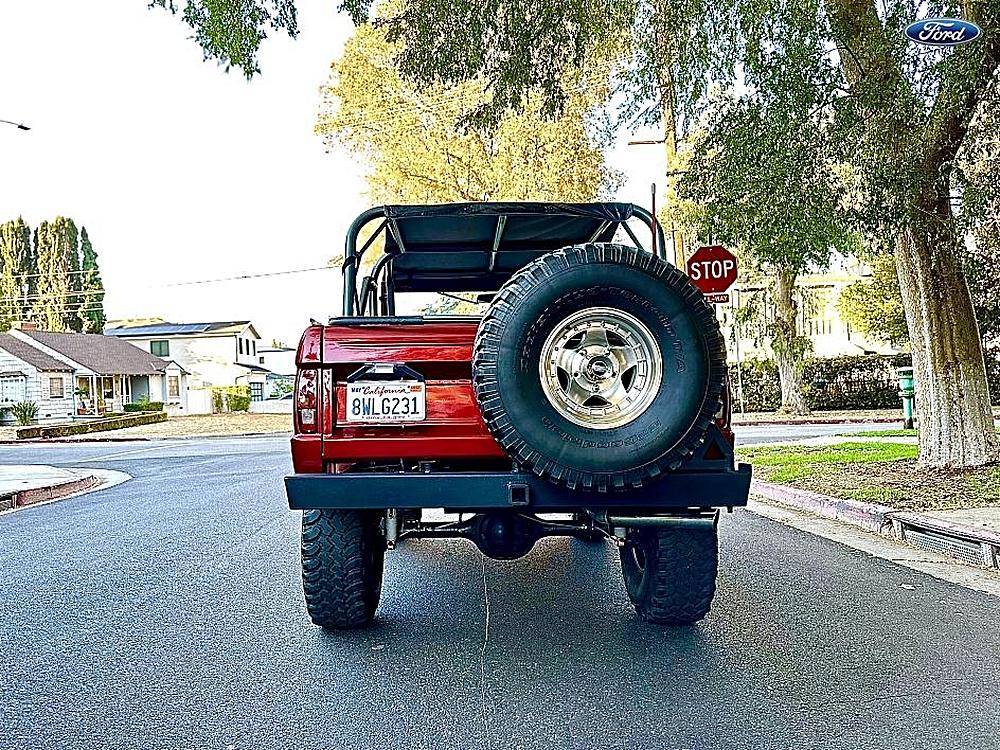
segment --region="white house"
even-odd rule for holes
[[[92,417],[123,410],[125,404],[146,400],[163,402],[168,414],[187,414],[187,372],[176,363],[149,355],[119,340],[101,335],[42,331],[30,324],[16,324],[12,331],[0,335],[0,406],[7,408],[20,401],[32,401],[39,406],[39,420],[56,421],[80,417]]]
[[[292,391],[296,370],[296,348],[279,345],[258,348],[259,364],[267,369],[264,395],[265,399],[276,398]]]
[[[63,421],[73,418],[75,411],[73,395],[73,367],[62,360],[55,358],[9,334],[3,332],[0,336],[0,410],[7,410],[15,404],[26,401],[35,403],[39,409],[37,417],[40,421]]]
[[[105,329],[105,335],[118,338],[156,356],[173,360],[189,373],[189,386],[192,390],[191,407],[192,413],[205,413],[211,411],[211,400],[207,388],[214,386],[248,385],[253,400],[261,400],[265,398],[268,369],[261,363],[260,336],[250,321],[224,321],[197,323],[141,322],[137,324],[123,323]]]

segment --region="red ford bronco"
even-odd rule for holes
[[[640,618],[656,623],[690,624],[706,615],[716,588],[718,508],[746,505],[751,475],[749,465],[735,465],[724,343],[714,312],[685,275],[663,259],[663,232],[646,209],[630,204],[477,203],[427,206],[383,206],[364,211],[349,228],[343,267],[343,315],[305,329],[298,349],[292,452],[295,473],[285,479],[290,508],[302,510],[301,553],[305,600],[312,622],[327,628],[353,628],[371,623],[380,597],[385,551],[410,538],[466,538],[491,558],[510,560],[526,555],[541,536],[610,540],[619,546],[625,588]],[[487,308],[481,316],[401,316],[395,311],[401,295],[412,293],[465,294]],[[382,238],[382,252],[361,280],[362,258]],[[651,233],[650,251],[644,248],[635,230]],[[377,225],[359,247],[362,231]]]

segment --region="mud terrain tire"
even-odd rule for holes
[[[307,510],[302,515],[301,549],[303,588],[308,612],[313,623],[328,629],[347,629],[363,627],[371,623],[380,598],[385,548],[377,514],[359,511]]]
[[[565,487],[589,491],[628,491],[680,466],[702,441],[720,406],[726,373],[724,341],[713,310],[683,272],[648,252],[616,244],[585,244],[546,254],[523,268],[498,291],[477,332],[472,365],[475,394],[487,427],[515,462]],[[603,389],[601,395],[589,396],[586,388]]]
[[[702,619],[708,613],[715,593],[718,564],[717,528],[707,525],[703,527],[670,527],[633,529],[620,552],[625,587],[639,617],[651,623],[671,625],[690,625]]]

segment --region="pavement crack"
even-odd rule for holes
[[[486,670],[486,654],[489,643],[490,631],[490,606],[485,555],[481,555],[482,565],[482,576],[485,618],[483,640],[480,652],[480,682],[481,704],[485,741],[487,750],[491,749],[489,716],[487,703]]]

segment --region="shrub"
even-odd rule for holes
[[[234,390],[228,394],[228,410],[232,412],[245,412],[249,410],[251,400],[248,387],[242,386],[237,386]]]
[[[211,388],[212,394],[212,408],[214,413],[248,411],[250,404],[250,394],[248,386],[216,386]]]
[[[910,365],[910,355],[885,356],[873,355],[859,355],[828,358],[813,358],[806,361],[803,373],[806,400],[812,410],[876,409],[894,408],[901,405],[896,367]]]
[[[804,363],[803,374],[805,396],[808,406],[815,411],[895,408],[901,406],[896,368],[911,365],[910,354],[899,355],[865,355],[824,358],[807,358]],[[749,359],[741,364],[745,411],[775,411],[780,405],[780,386],[776,365],[770,360]],[[735,364],[729,369],[735,400],[734,406],[738,409],[739,403],[736,388],[738,381],[736,369]]]
[[[69,424],[44,425],[20,428],[16,430],[17,439],[51,438],[105,431],[167,421],[167,414],[161,411],[155,412],[133,414],[104,419],[74,422]]]
[[[15,404],[11,410],[15,418],[17,424],[22,426],[29,425],[35,420],[39,412],[39,408],[36,403],[28,401],[24,401]]]
[[[1000,345],[985,347],[985,359],[987,376],[991,398],[993,405],[1000,405]]]
[[[736,389],[742,381],[744,409],[749,412],[774,411],[780,406],[781,398],[777,367],[773,361],[762,359],[748,359],[740,364],[741,373],[738,374],[735,365],[730,367],[730,378],[734,399],[734,409],[739,410],[739,394]]]
[[[146,400],[140,400],[139,402],[124,404],[123,409],[127,413],[144,412],[154,412],[163,411],[164,402],[153,402]]]

